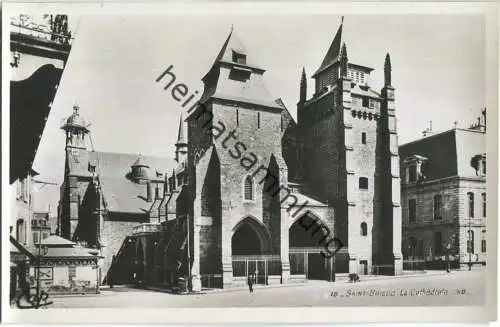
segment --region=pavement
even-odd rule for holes
[[[172,308],[195,307],[286,307],[339,306],[440,306],[480,305],[484,304],[486,280],[484,270],[437,272],[397,276],[389,278],[363,278],[360,282],[350,283],[345,279],[337,278],[337,282],[317,281],[310,281],[306,283],[268,286],[256,285],[252,294],[245,288],[213,291],[209,290],[188,295],[180,295],[124,286],[111,288],[102,288],[101,294],[76,297],[66,297],[52,298],[54,304],[47,308],[93,308]]]

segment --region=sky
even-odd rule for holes
[[[173,157],[181,106],[164,87],[165,81],[156,82],[157,77],[171,65],[179,83],[187,84],[190,94],[197,90],[200,96],[204,88],[201,79],[210,68],[233,24],[235,32],[246,46],[249,58],[265,69],[264,82],[272,95],[283,100],[292,116],[296,117],[296,104],[298,100],[300,76],[303,66],[308,77],[308,97],[313,95],[314,81],[310,77],[320,65],[341,22],[341,15],[267,15],[232,16],[228,15],[212,16],[94,16],[68,17],[75,40],[35,158],[34,169],[40,173],[37,179],[62,184],[64,169],[64,134],[60,129],[63,119],[71,115],[73,105],[79,104],[81,116],[89,123],[95,150]],[[390,52],[392,67],[392,83],[395,89],[399,145],[420,138],[431,120],[435,132],[451,129],[456,120],[459,127],[467,127],[476,120],[485,104],[485,22],[481,15],[407,15],[346,15],[344,19],[343,36],[350,62],[374,68],[371,79],[371,87],[379,92],[382,87],[385,53]],[[36,210],[46,210],[49,201],[54,209],[57,205],[59,186],[45,186],[35,199]]]

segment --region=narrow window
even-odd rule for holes
[[[416,199],[410,199],[409,202],[409,221],[411,222],[415,222],[416,220]]]
[[[440,232],[435,232],[434,235],[434,244],[435,254],[437,255],[441,255],[442,253],[442,233]]]
[[[259,129],[260,127],[260,112],[258,112],[257,115],[257,122],[258,124],[257,123]]]
[[[470,192],[468,194],[467,192],[468,201],[468,205],[469,217],[472,218],[474,217],[474,193]]]
[[[362,106],[365,107],[369,107],[369,98],[367,97],[363,97],[362,100]]]
[[[467,253],[474,253],[474,231],[470,230],[468,230],[467,250]]]
[[[366,133],[364,132],[362,132],[361,136],[362,144],[366,144]]]
[[[360,177],[359,180],[359,189],[368,189],[368,178],[364,177]]]
[[[38,232],[34,232],[33,235],[33,242],[34,244],[38,244],[39,242],[39,236]]]
[[[361,236],[367,236],[367,226],[366,222],[362,222],[361,225]]]
[[[253,198],[253,182],[251,177],[249,176],[247,176],[244,183],[244,199],[247,200],[252,200]]]
[[[442,211],[443,211],[442,195],[435,195],[434,198],[434,220],[441,220],[443,215]]]
[[[239,111],[240,110],[236,109],[236,123],[238,127],[239,125]]]
[[[484,157],[482,161],[481,160],[482,165],[482,169],[483,175],[486,175],[486,160]]]
[[[68,276],[70,281],[74,280],[76,277],[76,266],[69,266],[68,269]]]
[[[482,193],[482,216],[485,217],[486,217],[486,193]]]
[[[482,253],[486,253],[486,230],[482,230],[482,236],[481,247],[481,251]]]

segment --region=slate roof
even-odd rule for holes
[[[134,213],[146,214],[149,210],[152,203],[147,201],[147,184],[137,184],[125,178],[112,178],[100,177],[100,183],[103,196],[106,203],[105,205],[107,210],[111,212]]]
[[[341,24],[338,29],[336,34],[323,60],[320,66],[312,76],[313,78],[323,71],[337,62],[339,57],[342,44],[342,32],[343,24]]]
[[[83,248],[79,247],[55,248],[51,248],[49,247],[46,255],[44,255],[44,258],[54,258],[56,257],[61,258],[59,257],[68,258],[97,258],[96,256],[90,253],[91,249]]]
[[[399,147],[399,152],[401,167],[401,172],[404,172],[404,160],[411,155],[420,155],[428,159],[423,168],[423,173],[427,181],[435,179],[439,179],[453,176],[468,177],[476,177],[476,172],[470,163],[473,156],[486,152],[486,136],[484,132],[476,131],[468,129],[453,129],[441,133],[432,135],[415,141],[404,144]]]
[[[74,176],[91,177],[89,170],[89,163],[96,166],[96,172],[100,177],[113,178],[125,178],[127,174],[131,171],[131,166],[139,159],[139,154],[132,154],[107,152],[80,150],[78,155],[74,155],[68,154],[69,174]],[[155,169],[160,172],[165,172],[170,170],[174,165],[173,159],[151,156],[141,156],[141,164],[147,164],[152,172]]]
[[[262,75],[265,71],[258,66],[254,61],[254,57],[248,54],[247,50],[235,32],[231,31],[216,58],[210,70],[203,78],[205,85],[205,90],[199,102],[204,103],[210,98],[215,99],[260,105],[270,108],[281,110],[282,108],[275,101],[276,98],[271,95],[262,81]],[[248,80],[244,81],[230,79],[227,75],[225,71],[220,68],[230,66],[241,71],[246,71],[251,74]],[[246,55],[246,63],[237,63],[233,61],[233,52],[244,55]],[[195,111],[190,114],[192,116]]]
[[[48,247],[55,246],[65,246],[70,247],[76,244],[76,243],[56,235],[52,235],[42,240],[41,243],[43,245],[47,245]]]
[[[99,178],[100,183],[104,198],[106,202],[106,208],[111,212],[133,213],[146,214],[152,205],[146,201],[147,191],[147,186],[144,184],[137,184],[128,178],[132,165],[138,165],[146,167],[151,173],[149,176],[154,176],[156,172],[167,172],[173,168],[175,163],[173,159],[151,156],[144,156],[137,154],[132,154],[91,151],[81,150],[78,155],[74,155],[68,154],[69,175],[81,177],[91,177],[89,170],[89,164],[95,165],[95,171]],[[79,194],[85,194],[88,183],[79,183]]]

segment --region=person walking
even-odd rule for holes
[[[253,272],[248,275],[248,280],[249,292],[252,293],[253,293],[254,276]]]

